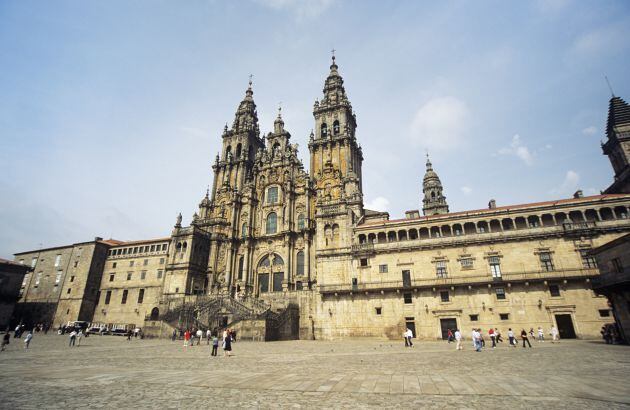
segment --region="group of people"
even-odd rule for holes
[[[537,333],[531,327],[528,333],[523,327],[520,333],[520,338],[522,342],[522,347],[526,349],[526,345],[530,348],[532,347],[530,339],[535,339],[540,343],[545,342],[545,333],[542,327],[538,327]],[[485,343],[484,334],[480,328],[472,328],[471,337],[473,343],[473,347],[478,353],[485,347]],[[454,333],[451,329],[447,329],[447,337],[448,343],[456,342],[456,350],[463,350],[462,339],[462,333],[457,329]],[[489,328],[487,334],[492,343],[492,348],[496,348],[499,343],[504,342],[501,333],[497,328]],[[507,334],[510,347],[518,347],[518,340],[515,332],[510,327]],[[559,342],[559,333],[556,327],[552,326],[549,331],[551,338],[551,343]]]
[[[191,347],[195,345],[195,340],[197,345],[200,345],[202,340],[204,337],[204,332],[200,329],[180,329],[179,333],[182,337],[184,341],[184,347]],[[224,352],[224,356],[231,357],[232,344],[236,339],[236,332],[231,329],[227,328],[223,331],[221,340],[222,342],[222,348]],[[219,343],[218,331],[213,332],[208,328],[205,333],[206,344],[208,345],[212,344],[212,349],[211,356],[217,356]],[[170,339],[173,341],[177,340],[178,336],[178,330],[174,330]]]
[[[20,338],[25,331],[27,333],[24,339],[24,347],[27,351],[29,349],[30,343],[33,337],[33,330],[26,331],[24,328],[24,325],[18,325],[14,332],[14,338]],[[3,336],[2,341],[0,344],[0,351],[5,351],[6,346],[10,344],[10,328],[7,328]]]

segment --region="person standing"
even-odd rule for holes
[[[534,339],[534,330],[532,326],[529,331],[529,338],[530,336],[533,341]]]
[[[462,336],[460,331],[457,329],[455,332],[454,336],[456,341],[456,350],[463,350],[463,347],[461,343]]]
[[[405,336],[409,347],[413,347],[412,339],[413,337],[413,333],[411,329],[407,328],[406,333],[405,331]]]
[[[508,335],[509,343],[511,347],[516,347],[516,343],[517,343],[514,336],[514,333],[510,327],[508,330]]]
[[[32,340],[33,336],[32,329],[27,335],[25,338],[24,342],[25,344],[25,349],[27,350],[29,349],[30,341]]]
[[[493,328],[490,328],[488,332],[490,338],[492,342],[492,348],[496,348],[496,336]]]
[[[76,330],[73,329],[70,333],[69,336],[69,347],[75,346],[76,338],[77,334]]]
[[[226,330],[226,336],[223,342],[224,356],[230,357],[232,349],[231,344],[232,346],[232,340],[230,332]]]
[[[190,340],[191,336],[190,332],[187,328],[186,331],[184,333],[184,347],[188,347],[189,345]]]
[[[200,342],[203,337],[203,331],[200,329],[198,329],[196,333],[197,341],[197,345],[200,345]]]
[[[559,343],[558,331],[556,327],[552,325],[550,332],[550,333],[552,337],[552,343],[555,343],[557,340]]]
[[[212,349],[211,356],[217,356],[218,345],[219,343],[218,336],[216,335],[215,334],[212,338]]]
[[[481,352],[482,349],[481,334],[479,330],[480,329],[474,329],[473,332],[473,334],[475,349],[477,352]]]
[[[503,342],[503,340],[501,336],[501,332],[496,328],[494,330],[497,344],[498,343]]]
[[[532,347],[530,342],[528,338],[528,334],[524,328],[523,328],[521,332],[521,337],[523,345],[522,347],[524,348],[526,347],[525,344],[526,342],[529,346],[530,349]]]
[[[544,342],[544,332],[542,328],[542,327],[539,326],[538,329],[538,342]]]
[[[454,338],[452,330],[450,328],[448,329],[447,330],[447,340],[449,344],[454,340]]]
[[[211,340],[212,334],[210,330],[211,329],[207,329],[206,333],[207,345],[209,345]]]
[[[77,347],[80,346],[82,337],[84,336],[83,331],[81,328],[77,334]]]
[[[174,329],[172,333],[171,339],[173,343],[175,341],[177,337],[177,333],[178,333],[176,329]]]

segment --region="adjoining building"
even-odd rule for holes
[[[4,330],[11,325],[11,320],[14,310],[15,305],[19,298],[22,284],[25,276],[30,269],[29,266],[0,258],[0,331]]]
[[[606,295],[612,307],[613,317],[610,318],[609,323],[614,320],[623,339],[628,343],[630,335],[630,233],[620,237],[594,249],[592,253],[596,258],[601,273],[593,282],[593,286],[597,293]]]
[[[38,285],[35,291],[32,277],[20,304],[42,304],[42,314],[56,323],[81,317],[111,325],[145,325],[166,330],[191,324],[200,327],[235,326],[246,333],[248,326],[269,340],[271,336],[328,339],[360,336],[398,338],[407,327],[421,338],[443,338],[449,328],[497,327],[501,330],[558,326],[562,337],[599,338],[599,329],[610,320],[606,298],[593,293],[592,282],[600,273],[590,251],[630,232],[630,185],[628,136],[630,107],[618,96],[611,99],[607,130],[608,141],[603,147],[615,169],[615,183],[602,195],[584,197],[579,190],[573,198],[499,207],[493,199],[485,209],[451,213],[443,184],[428,156],[422,186],[422,211],[408,211],[404,219],[390,220],[388,213],[365,209],[363,201],[363,154],[356,132],[358,123],[334,57],[320,97],[313,105],[314,128],[308,140],[309,166],[307,171],[299,158],[297,144],[293,144],[279,111],[270,133],[261,136],[251,82],[236,110],[232,127],[225,126],[221,135],[222,145],[212,167],[212,188],[203,196],[189,226],[183,226],[180,213],[169,238],[135,242],[95,241],[102,251],[92,253],[96,270],[83,274],[94,279],[75,296],[86,299],[84,313],[65,307],[69,302],[58,296],[70,289],[66,267],[33,265]],[[31,252],[16,254],[16,259],[42,258],[51,265],[57,256],[70,262],[77,245],[48,250],[44,256]],[[63,291],[51,282],[58,275]]]

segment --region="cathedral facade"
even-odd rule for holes
[[[601,326],[612,321],[607,300],[592,291],[590,281],[600,273],[589,251],[630,231],[630,207],[628,131],[630,124],[628,105],[618,97],[612,98],[604,153],[610,155],[617,179],[604,194],[584,198],[579,191],[571,199],[498,207],[493,199],[485,209],[450,213],[441,181],[427,156],[422,195],[422,211],[408,211],[404,219],[391,220],[388,214],[363,208],[362,151],[356,135],[357,120],[334,58],[320,98],[313,104],[314,129],[309,138],[309,163],[306,171],[279,111],[272,132],[261,136],[251,83],[237,109],[231,127],[222,130],[222,147],[213,164],[212,187],[201,200],[189,226],[183,226],[180,214],[169,237],[146,241],[126,242],[97,239],[88,246],[95,259],[83,269],[86,274],[72,273],[72,252],[63,247],[16,254],[16,261],[32,262],[32,271],[24,282],[17,320],[61,322],[83,320],[114,326],[166,322],[175,306],[187,303],[209,303],[217,297],[229,299],[232,307],[278,311],[295,305],[299,317],[296,336],[305,339],[331,339],[347,337],[399,337],[407,327],[421,338],[442,338],[450,328],[497,327],[503,330],[557,326],[564,337],[598,337]],[[48,302],[48,316],[29,317],[28,301]],[[55,260],[57,253],[68,260],[67,269],[38,267],[39,260]],[[76,309],[62,308],[58,300],[77,291]],[[42,282],[47,277],[55,277],[59,284],[45,289]]]

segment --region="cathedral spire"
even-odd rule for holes
[[[232,127],[232,132],[236,133],[249,132],[253,132],[258,138],[259,134],[259,129],[256,105],[253,98],[252,81],[252,75],[250,75],[247,89],[244,98],[239,105],[237,109]]]
[[[427,152],[426,169],[423,181],[423,192],[424,196],[423,201],[423,212],[425,216],[427,215],[444,214],[450,212],[444,195],[443,194],[443,186],[437,174],[433,169],[428,153]]]

